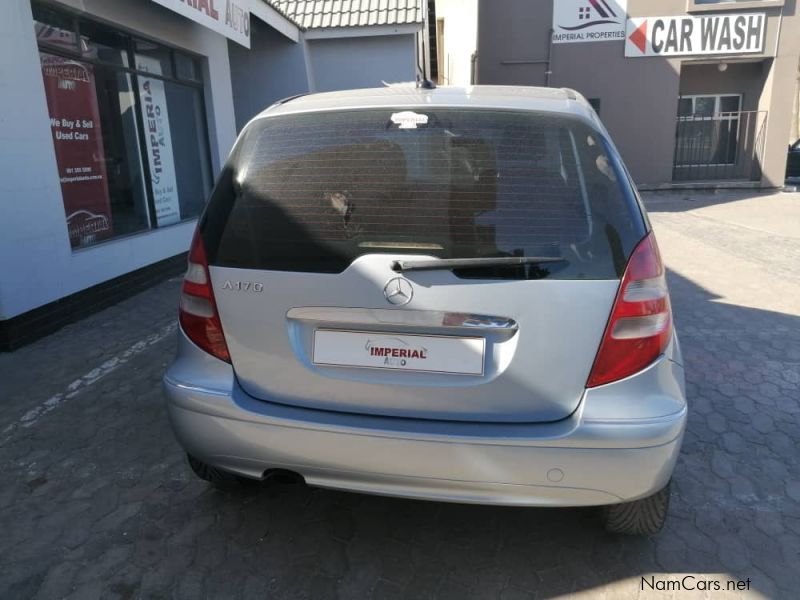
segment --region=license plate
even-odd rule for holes
[[[385,333],[319,329],[314,332],[313,355],[314,364],[331,366],[385,369],[467,375],[482,375],[484,370],[485,339],[481,337],[467,337]]]

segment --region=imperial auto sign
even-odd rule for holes
[[[759,53],[763,51],[766,26],[766,15],[762,13],[698,16],[656,17],[631,18],[627,21],[625,52],[626,57]]]
[[[172,10],[250,49],[250,0],[151,0],[156,3]]]

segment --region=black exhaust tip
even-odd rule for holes
[[[286,484],[305,485],[304,477],[300,473],[285,469],[269,469],[264,472],[263,479],[265,482]]]

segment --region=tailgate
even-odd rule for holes
[[[384,286],[397,277],[386,255],[366,255],[339,274],[268,272],[212,267],[211,274],[225,334],[238,380],[246,392],[258,398],[304,407],[371,414],[437,419],[496,421],[551,421],[567,417],[578,405],[616,293],[618,281],[527,281],[461,280],[448,271],[416,273],[403,277],[412,287],[413,299],[402,307],[394,307],[385,300]],[[240,280],[263,284],[263,292],[246,292],[235,288]],[[395,348],[394,356],[375,356],[366,343],[371,340],[380,354]]]

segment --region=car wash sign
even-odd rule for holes
[[[763,51],[766,26],[766,15],[761,13],[698,16],[656,17],[632,18],[628,20],[626,34],[625,57],[633,57],[730,54],[759,53]]]
[[[622,40],[625,36],[625,28],[627,0],[553,0],[553,32],[552,39],[554,43],[569,43]]]
[[[153,1],[221,34],[250,49],[250,0],[153,0]]]

